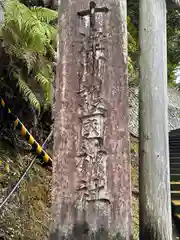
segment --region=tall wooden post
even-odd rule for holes
[[[59,8],[60,15],[59,26],[60,30],[59,45],[59,61],[57,69],[55,105],[54,157],[52,199],[53,224],[51,234],[51,239],[56,240],[75,239],[79,240],[104,239],[124,239],[129,240],[131,235],[131,200],[130,177],[130,166],[128,136],[128,105],[127,82],[127,37],[126,14],[126,0],[109,0],[105,1],[99,0],[95,3],[82,0],[61,0]]]
[[[172,234],[171,211],[170,192],[170,180],[169,161],[168,138],[168,110],[167,87],[167,57],[166,34],[166,7],[165,0],[140,0],[140,49],[141,53],[140,58],[140,132],[140,239],[153,240],[172,240]]]

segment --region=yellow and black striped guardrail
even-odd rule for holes
[[[43,149],[29,132],[22,122],[20,121],[18,117],[14,115],[11,111],[6,105],[2,97],[0,97],[0,101],[1,107],[8,111],[7,112],[10,118],[14,123],[14,128],[18,130],[20,132],[21,136],[25,138],[27,142],[31,145],[33,153],[34,152],[36,152],[42,164],[43,163],[45,165],[52,166],[52,159],[50,157]]]

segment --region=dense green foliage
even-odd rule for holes
[[[180,50],[179,46],[180,38],[180,9],[168,9],[167,14],[167,42],[168,52],[167,50],[168,58],[168,84],[172,86],[176,85],[175,79],[176,79],[175,75],[176,71],[179,67],[180,59]],[[137,84],[138,82],[138,60],[139,52],[138,48],[139,22],[139,1],[137,0],[128,0],[128,21],[129,43],[128,47],[129,53],[129,63],[130,67],[128,68],[132,71],[129,71],[130,83],[133,84]]]
[[[16,0],[8,0],[5,6],[5,21],[1,29],[0,35],[1,41],[2,53],[0,57],[0,62],[4,62],[0,69],[2,86],[6,85],[13,90],[17,87],[24,99],[39,112],[41,107],[47,108],[51,105],[52,99],[52,85],[54,76],[53,71],[53,65],[55,61],[56,39],[56,27],[51,24],[57,17],[57,12],[46,8],[36,7],[29,8],[22,4]]]
[[[168,45],[168,71],[169,79],[172,80],[174,79],[175,77],[175,71],[178,67],[179,69],[180,57],[180,50],[179,46],[180,40],[180,10],[178,9],[174,10],[169,10],[167,16],[167,23],[168,21],[167,27]],[[172,83],[172,81],[171,80],[171,85]]]
[[[138,83],[139,76],[138,65],[138,53],[139,55],[138,48],[138,37],[137,30],[133,24],[132,24],[130,16],[127,17],[128,31],[128,70],[129,84],[132,85],[137,85]]]

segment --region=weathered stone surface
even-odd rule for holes
[[[124,239],[129,240],[131,236],[131,200],[129,146],[128,139],[128,111],[127,80],[127,47],[126,24],[126,1],[107,0],[106,4],[110,11],[106,14],[98,13],[97,24],[98,35],[95,41],[97,46],[95,58],[93,51],[89,51],[93,44],[92,40],[87,38],[89,34],[88,23],[88,18],[78,19],[77,12],[88,8],[88,1],[78,0],[74,1],[62,0],[60,8],[61,12],[60,26],[61,32],[59,55],[60,59],[57,70],[55,102],[55,124],[54,147],[53,188],[52,196],[53,204],[53,215],[54,223],[52,228],[51,239],[57,240],[64,239]],[[105,5],[103,0],[96,1],[98,7]]]
[[[180,128],[180,91],[179,91],[174,88],[169,87],[168,90],[168,115],[169,121],[168,123],[169,131]],[[139,103],[138,92],[138,88],[133,88],[129,89],[129,130],[134,136],[138,137],[138,124],[139,126],[138,119],[138,109]]]

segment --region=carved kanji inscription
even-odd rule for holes
[[[78,200],[88,203],[90,201],[106,201],[110,202],[107,189],[107,152],[103,150],[103,143],[106,114],[106,108],[103,99],[101,99],[101,93],[102,81],[99,74],[100,62],[104,61],[103,54],[104,49],[100,44],[99,38],[103,34],[97,31],[91,22],[90,27],[89,36],[85,35],[89,32],[84,30],[82,35],[82,29],[80,29],[80,35],[82,38],[81,45],[79,51],[79,92],[78,92],[80,100],[79,109],[79,116],[81,123],[81,131],[80,133],[81,145],[79,150],[80,154],[76,159],[77,173],[77,188]],[[85,21],[79,25],[87,28],[87,20],[83,19],[83,15],[81,13],[81,21]],[[95,17],[93,21],[94,23]]]
[[[99,137],[103,138],[104,122],[104,117],[101,115],[93,115],[95,116],[88,117],[83,119],[82,122],[82,136],[88,138],[95,138]]]

